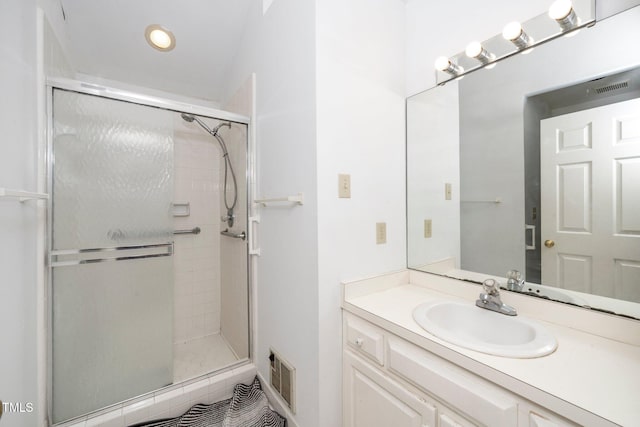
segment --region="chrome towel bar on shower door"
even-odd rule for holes
[[[51,266],[56,267],[105,262],[151,258],[168,256],[172,256],[174,252],[174,248],[173,241],[169,243],[127,246],[84,249],[71,249],[55,250],[51,251]]]
[[[201,231],[200,227],[194,227],[193,229],[183,230],[176,230],[172,233],[175,235],[188,234],[199,234]]]

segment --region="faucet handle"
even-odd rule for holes
[[[486,294],[490,295],[495,296],[499,295],[499,285],[497,281],[493,279],[487,279],[482,282],[483,289]]]
[[[522,274],[517,270],[511,270],[507,272],[507,279],[514,279],[518,281],[522,280]]]
[[[523,288],[525,283],[525,279],[523,278],[521,273],[517,270],[510,270],[507,274],[507,282],[506,289],[513,291],[521,291]]]

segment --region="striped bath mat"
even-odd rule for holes
[[[150,422],[151,423],[138,424],[133,427],[286,427],[286,419],[282,417],[276,412],[270,409],[265,393],[261,390],[260,380],[256,377],[250,385],[239,384],[234,387],[233,398],[208,405],[204,404],[196,404],[183,415],[175,418]]]

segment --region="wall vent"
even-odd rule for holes
[[[295,415],[295,370],[290,363],[286,361],[276,352],[271,348],[269,357],[271,370],[270,375],[271,386],[278,392],[284,401]]]
[[[615,83],[605,86],[597,88],[595,88],[595,92],[598,94],[606,93],[621,89],[623,89],[629,87],[629,83],[628,81],[624,81],[624,82]]]

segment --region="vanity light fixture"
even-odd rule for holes
[[[556,0],[549,9],[548,14],[550,18],[555,20],[559,24],[563,31],[569,31],[576,27],[579,23],[579,19],[574,10],[570,0]]]
[[[449,81],[463,78],[465,74],[480,69],[490,69],[496,66],[502,60],[516,54],[529,54],[540,44],[559,37],[570,37],[579,33],[580,29],[595,23],[595,9],[596,0],[549,0],[552,5],[547,11],[522,23],[516,21],[508,23],[503,29],[502,36],[508,43],[501,41],[501,36],[495,36],[483,41],[472,41],[463,51],[450,56],[437,58],[434,65],[437,71],[435,75],[437,85],[445,84]],[[524,27],[531,33],[525,32]]]
[[[436,70],[444,72],[454,76],[458,76],[464,72],[464,69],[460,66],[451,62],[447,57],[442,56],[437,58],[434,65]]]
[[[521,50],[529,48],[533,43],[533,39],[526,34],[523,29],[520,23],[516,21],[511,22],[504,27],[502,34],[505,39],[513,43],[517,48]]]
[[[466,48],[465,53],[469,58],[473,58],[485,65],[495,60],[495,55],[487,51],[481,43],[477,41],[472,41]]]
[[[175,38],[172,32],[168,30],[157,24],[148,25],[145,31],[145,37],[150,46],[156,49],[164,52],[172,50],[176,45]]]

